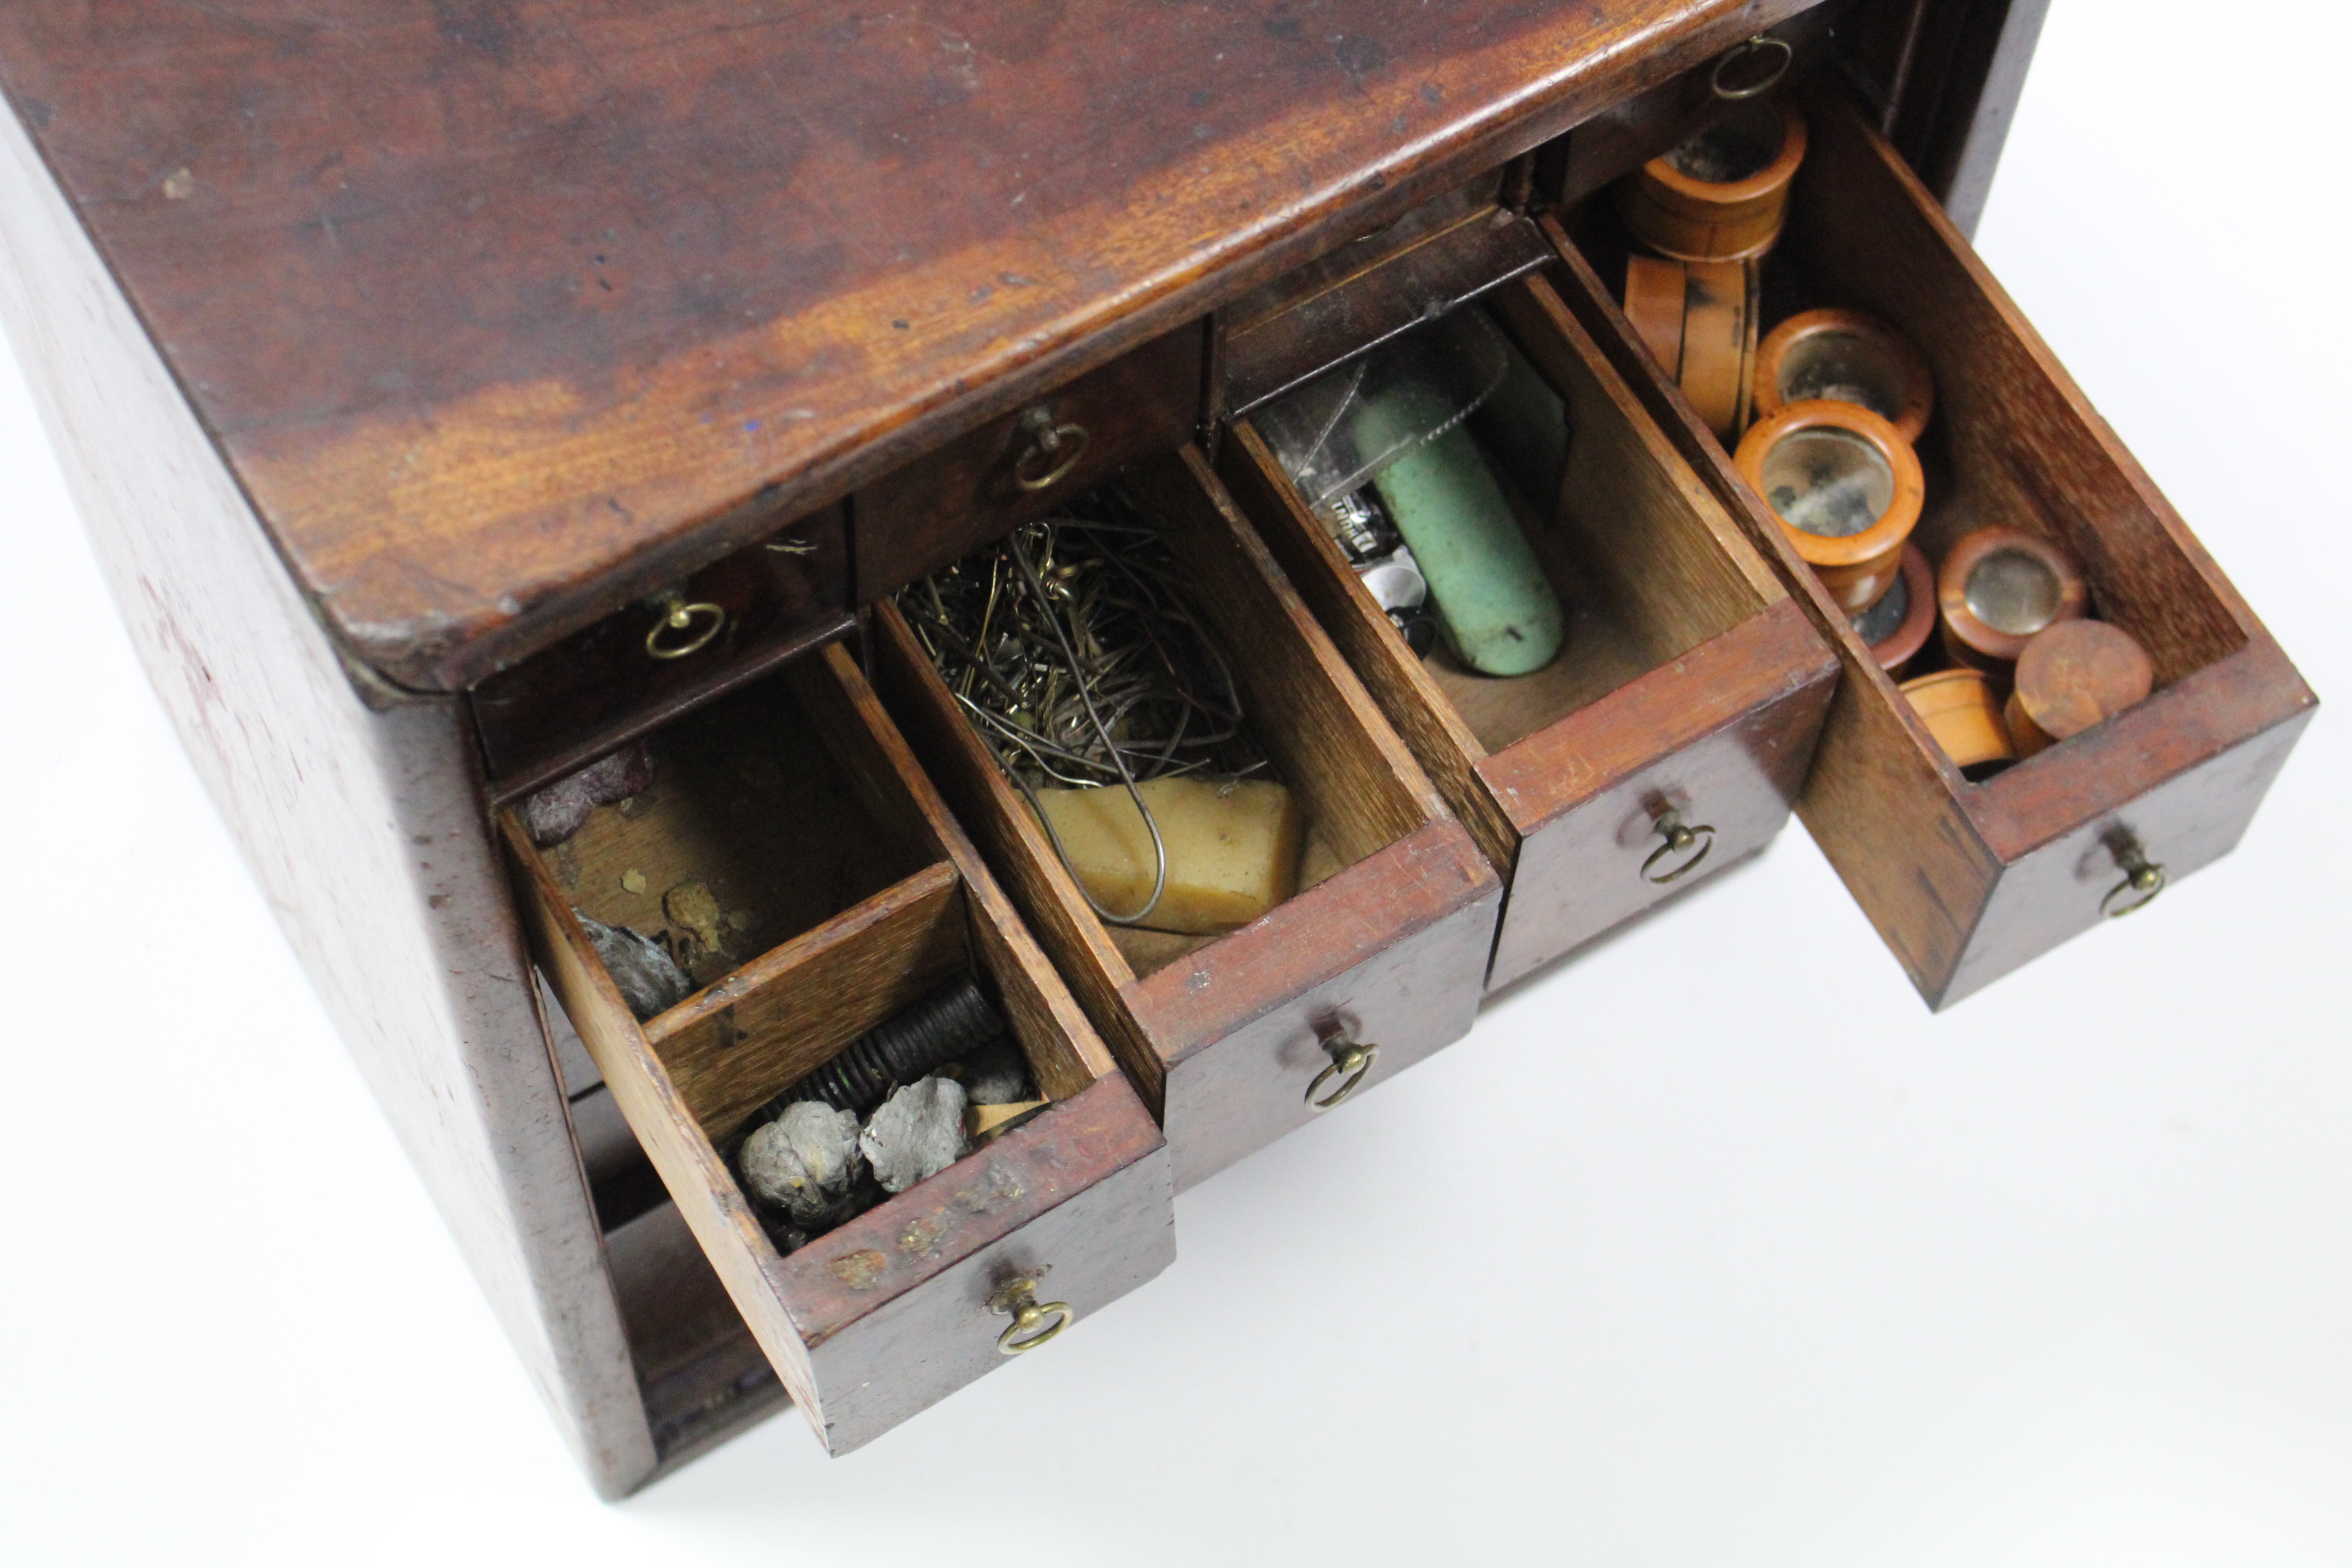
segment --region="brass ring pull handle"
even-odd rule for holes
[[[1022,1278],[1010,1282],[992,1298],[989,1310],[1000,1315],[1010,1315],[1013,1321],[995,1341],[999,1352],[1007,1356],[1024,1353],[1049,1342],[1075,1320],[1075,1310],[1066,1302],[1039,1303],[1035,1299],[1035,1280]]]
[[[1030,442],[1013,466],[1013,478],[1021,490],[1032,493],[1048,489],[1068,476],[1085,455],[1091,438],[1084,427],[1073,423],[1056,423],[1048,408],[1041,405],[1025,410],[1017,425]]]
[[[1718,100],[1736,102],[1758,97],[1771,90],[1784,78],[1794,58],[1791,46],[1781,39],[1760,34],[1753,36],[1719,57],[1710,76],[1710,90]],[[1777,53],[1762,79],[1752,83],[1727,85],[1725,71],[1738,62]]]
[[[2120,918],[2145,907],[2166,889],[2168,879],[2165,866],[2149,862],[2136,845],[2127,845],[2116,853],[2116,865],[2126,873],[2125,879],[2107,892],[2100,905],[2100,913],[2106,918]],[[2116,902],[2127,894],[2135,895],[2127,902]]]
[[[1381,1048],[1378,1045],[1361,1046],[1352,1040],[1345,1029],[1335,1029],[1326,1034],[1323,1043],[1330,1062],[1317,1074],[1308,1086],[1303,1098],[1311,1110],[1318,1113],[1329,1110],[1348,1099],[1362,1083],[1376,1062]],[[1332,1079],[1345,1077],[1343,1083],[1325,1099],[1317,1099],[1318,1093]]]
[[[719,605],[709,602],[687,603],[673,594],[661,600],[662,615],[647,634],[645,644],[647,654],[655,659],[668,660],[685,658],[701,650],[716,638],[727,624],[727,612]]]
[[[1656,886],[1673,883],[1704,862],[1713,846],[1717,830],[1711,825],[1685,826],[1678,811],[1669,811],[1655,823],[1655,829],[1664,840],[1643,862],[1640,870],[1644,879]],[[1663,874],[1654,874],[1654,868],[1668,858],[1688,854],[1695,844],[1698,850],[1685,861]]]

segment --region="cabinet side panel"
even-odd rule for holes
[[[617,1496],[651,1473],[655,1457],[587,1190],[577,1162],[502,869],[488,838],[473,746],[459,700],[366,706],[12,113],[0,110],[0,305],[130,637],[203,781],[370,1086],[415,1163],[532,1377],[600,1492]]]

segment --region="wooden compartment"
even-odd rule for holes
[[[1200,417],[1206,345],[1206,325],[1196,321],[1166,334],[880,479],[856,495],[858,598],[867,603],[950,563],[1010,528],[1083,492],[1129,461],[1190,438]]]
[[[1546,668],[1503,679],[1475,674],[1439,650],[1415,657],[1247,420],[1236,424],[1222,452],[1222,474],[1308,604],[1510,887],[1487,984],[1502,986],[1767,843],[1786,821],[1833,684],[1837,664],[1795,605],[1544,281],[1528,279],[1496,290],[1487,307],[1512,343],[1567,405],[1566,460],[1556,471],[1488,441],[1537,554],[1570,616],[1567,647]],[[1668,838],[1676,825],[1701,834],[1677,853]]]
[[[854,1448],[1001,1363],[1002,1291],[1020,1278],[1083,1317],[1160,1271],[1173,1258],[1171,1189],[1165,1143],[1123,1075],[946,811],[853,663],[834,645],[656,733],[654,784],[633,800],[600,809],[572,838],[550,848],[534,847],[517,808],[500,814],[538,962],[684,1219],[783,1384],[835,1454]],[[971,1152],[950,1169],[782,1255],[734,1177],[729,1154],[764,1102],[941,981],[970,972],[1006,1016],[1051,1109]],[[578,916],[660,930],[664,892],[688,878],[707,884],[728,916],[721,939],[687,965],[701,990],[641,1025],[596,957]]]
[[[2140,866],[2172,882],[2231,848],[2315,707],[2315,699],[2275,643],[1902,160],[1832,82],[1806,93],[1812,143],[1792,195],[1788,231],[1767,272],[1768,324],[1800,309],[1833,305],[1866,310],[1893,324],[1924,353],[1937,378],[1937,409],[1920,445],[1929,499],[1914,540],[1934,557],[1979,525],[2018,526],[2059,542],[2083,564],[2095,614],[2132,633],[2153,657],[2157,690],[2138,705],[1979,784],[1965,780],[1786,544],[1780,526],[1640,346],[1585,249],[1548,219],[1561,261],[1555,273],[1563,296],[1834,646],[1846,671],[1797,811],[1932,1006],[1948,1005],[2096,922]]]
[[[1500,884],[1470,837],[1339,659],[1196,450],[1189,446],[1130,467],[1122,479],[1160,522],[1236,675],[1257,738],[1302,804],[1327,871],[1297,894],[1247,927],[1211,940],[1117,932],[1094,915],[1024,798],[972,731],[893,603],[876,606],[876,679],[906,731],[1164,1124],[1180,1188],[1214,1173],[1310,1118],[1307,1088],[1349,1043],[1379,1049],[1368,1086],[1462,1037],[1472,1025],[1500,900]]]
[[[679,581],[670,592],[616,611],[581,632],[472,687],[470,700],[488,772],[502,794],[512,795],[562,775],[692,705],[753,679],[853,625],[845,509],[836,504],[777,529],[771,536]]]

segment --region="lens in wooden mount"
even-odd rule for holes
[[[2038,535],[2017,528],[1982,528],[1963,537],[1947,555],[1938,576],[1937,595],[1944,647],[1956,662],[2002,674],[2019,658],[2031,637],[2057,623],[2084,616],[2087,608],[2087,588],[2078,566],[2069,552]]]
[[[1753,405],[1758,417],[1769,417],[1789,403],[1822,399],[1859,405],[1886,419],[1909,442],[1916,443],[1928,423],[1934,402],[1933,376],[1926,359],[1910,342],[1877,318],[1853,310],[1825,309],[1801,312],[1782,321],[1764,339],[1754,365]]]
[[[1732,261],[1761,257],[1778,238],[1784,224],[1789,186],[1806,152],[1806,123],[1792,103],[1759,100],[1740,103],[1700,133],[1649,163],[1620,184],[1619,207],[1636,239],[1663,255],[1689,261]]]
[[[1852,623],[1880,668],[1898,679],[1901,671],[1923,647],[1935,624],[1937,616],[1934,572],[1923,552],[1914,543],[1905,543],[1900,566],[1886,592],[1871,606],[1853,616]]]
[[[1850,615],[1871,606],[1889,589],[1899,570],[1903,548],[1919,519],[1924,501],[1924,481],[1917,457],[1887,420],[1857,405],[1814,399],[1790,405],[1750,427],[1739,442],[1734,465],[1776,515],[1796,553],[1811,568],[1833,600]]]
[[[2015,760],[2016,753],[1989,677],[1982,670],[1962,668],[1939,671],[1902,682],[1899,687],[1947,756],[1971,780],[1978,780]]]
[[[2153,665],[2144,647],[2130,634],[2108,623],[2086,619],[2059,621],[2029,639],[2015,666],[2015,684],[2003,713],[2019,757],[2031,757],[2050,745],[2079,734],[2147,697],[2153,688]]]

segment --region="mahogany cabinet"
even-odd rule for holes
[[[1931,1002],[1959,997],[2095,918],[2124,845],[2180,876],[2231,843],[2313,708],[2310,692],[1967,248],[2040,21],[2041,0],[1585,0],[1556,5],[1231,5],[995,6],[888,28],[832,0],[761,26],[711,0],[536,15],[466,3],[405,12],[339,1],[237,11],[0,10],[0,297],[133,639],[220,808],[593,1485],[619,1496],[792,1401],[836,1451],[866,1441],[992,1366],[1009,1288],[1036,1279],[1086,1317],[1170,1259],[1171,1195],[1307,1118],[1305,1089],[1343,1046],[1380,1047],[1374,1082],[1468,1030],[1483,989],[1530,973],[1658,899],[1673,824],[1710,828],[1706,871],[1761,846],[1795,805]],[[1817,130],[1786,247],[1794,291],[1893,319],[1937,363],[1950,529],[1992,506],[2075,547],[2102,604],[2158,655],[2155,699],[1983,785],[1946,765],[1623,325],[1578,206],[1762,74],[1802,81]],[[1114,474],[1159,496],[1174,547],[1328,844],[1318,880],[1251,928],[1178,951],[1129,952],[1096,920],[940,691],[889,599],[906,583]],[[1269,462],[1250,415],[1272,395],[1433,314],[1486,310],[1570,409],[1566,468],[1529,512],[1607,613],[1571,679],[1516,716],[1477,712],[1403,657]],[[1000,996],[1051,1110],[841,1229],[784,1256],[765,1237],[722,1152],[764,1098],[934,979],[965,973]],[[578,917],[628,913],[594,856],[625,853],[757,885],[741,952],[688,1000],[641,1023],[619,998]],[[535,847],[514,809],[536,787],[635,739],[685,760],[625,818],[555,850]],[[695,758],[718,729],[751,748],[781,805],[762,818],[699,805]]]

